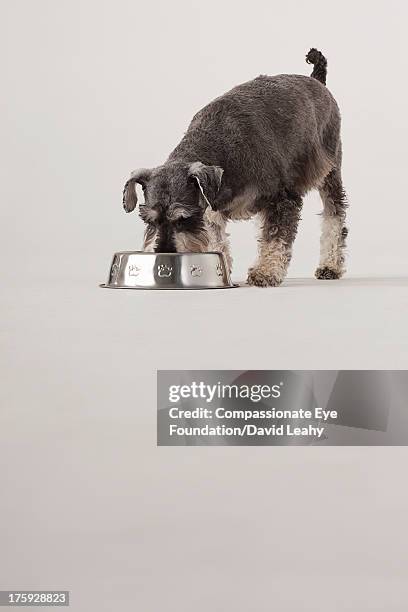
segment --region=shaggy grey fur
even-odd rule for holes
[[[258,262],[250,269],[248,280],[252,285],[279,285],[283,280],[289,263],[304,194],[312,188],[319,189],[324,203],[320,266],[315,274],[319,278],[339,278],[343,272],[345,237],[345,196],[341,179],[340,113],[334,98],[325,86],[327,61],[319,51],[312,49],[307,56],[307,61],[314,64],[312,76],[291,75],[261,76],[238,86],[211,102],[196,114],[183,138],[163,165],[152,170],[140,170],[132,174],[124,189],[124,207],[129,213],[137,204],[135,183],[142,183],[145,194],[145,205],[141,207],[141,215],[147,226],[145,247],[160,251],[184,250],[193,244],[196,250],[205,250],[212,244],[206,208],[210,204],[213,212],[212,225],[218,222],[223,232],[227,220],[258,215],[261,221]],[[227,242],[224,235],[222,248],[227,256]]]

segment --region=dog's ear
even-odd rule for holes
[[[203,197],[207,205],[213,207],[214,202],[219,191],[220,190],[222,178],[224,171],[220,166],[209,166],[205,165],[200,162],[193,162],[189,168],[189,176],[196,181]]]
[[[137,196],[135,187],[136,183],[140,183],[143,187],[149,179],[151,174],[151,170],[143,168],[133,171],[130,176],[130,177],[124,186],[123,193],[123,206],[126,212],[130,212],[134,210],[137,204]]]

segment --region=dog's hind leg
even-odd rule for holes
[[[280,285],[285,278],[291,258],[293,242],[296,236],[302,203],[301,198],[295,194],[274,203],[269,203],[264,198],[258,216],[261,224],[258,242],[258,259],[254,266],[248,270],[248,284],[263,287]]]
[[[348,231],[345,225],[346,210],[347,206],[345,193],[343,188],[340,170],[335,167],[326,177],[322,185],[319,190],[323,203],[322,224],[322,230],[320,244],[320,263],[315,273],[316,279],[326,279],[328,280],[340,278],[345,272],[345,254],[346,239]]]

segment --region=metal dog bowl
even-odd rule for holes
[[[113,258],[107,283],[100,286],[105,288],[150,289],[218,289],[235,287],[231,281],[224,257],[221,253],[214,252],[204,253],[159,253],[126,251],[116,253]]]

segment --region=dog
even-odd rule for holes
[[[251,285],[263,287],[280,285],[286,276],[300,217],[303,196],[311,189],[318,189],[323,202],[320,260],[315,276],[319,279],[338,279],[345,273],[346,211],[346,198],[341,175],[342,152],[340,130],[341,120],[338,105],[326,86],[327,60],[319,50],[311,48],[305,60],[314,66],[310,76],[284,74],[273,76],[262,75],[238,86],[211,102],[194,116],[186,133],[163,165],[153,169],[138,169],[132,173],[123,190],[123,205],[126,212],[132,212],[137,206],[136,183],[141,184],[146,202],[139,207],[140,216],[146,225],[143,250],[158,252],[194,252],[217,251],[223,253],[231,270],[232,260],[226,228],[228,221],[256,217],[259,222],[258,253],[257,262],[249,269],[247,281]]]

